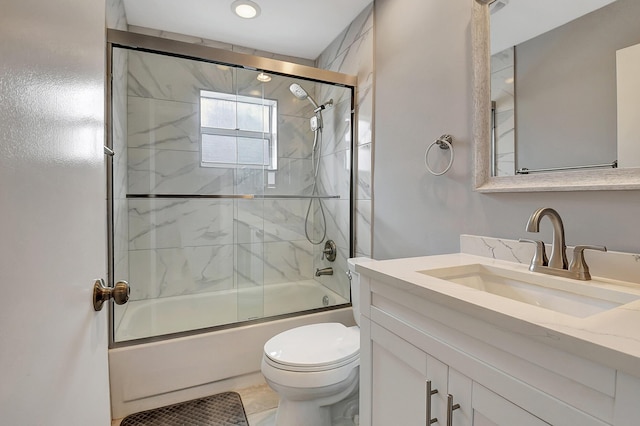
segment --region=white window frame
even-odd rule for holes
[[[239,167],[252,168],[261,168],[266,167],[267,170],[277,170],[277,127],[278,117],[277,110],[278,104],[277,100],[218,92],[207,90],[200,90],[200,141],[201,167],[214,167],[235,168]],[[231,101],[238,103],[246,103],[269,107],[269,115],[268,132],[248,131],[248,130],[208,127],[202,126],[202,111],[201,102],[203,98],[216,99]],[[255,163],[251,164],[241,163],[237,163],[237,157],[235,163],[228,162],[206,161],[203,157],[203,135],[213,135],[238,137],[263,140],[268,140],[268,150],[267,161],[261,164]]]

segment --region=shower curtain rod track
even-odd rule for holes
[[[186,199],[190,198],[195,199],[199,198],[206,199],[337,199],[341,198],[340,195],[318,195],[314,196],[296,195],[279,195],[239,194],[127,194],[125,198],[152,198],[175,199]]]

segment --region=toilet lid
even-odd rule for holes
[[[331,368],[337,365],[341,365],[359,355],[359,327],[347,327],[339,323],[321,323],[298,327],[279,334],[270,339],[264,346],[265,356],[286,368],[288,366],[296,368],[311,368],[315,369],[319,367]]]

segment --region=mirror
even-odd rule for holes
[[[475,188],[483,192],[512,191],[548,191],[640,188],[640,127],[636,118],[640,111],[640,83],[638,79],[640,65],[632,72],[621,72],[629,53],[640,55],[640,37],[637,19],[640,14],[640,4],[635,0],[606,0],[572,1],[570,6],[581,5],[583,10],[561,13],[557,2],[524,2],[530,7],[548,3],[546,13],[557,22],[549,22],[546,28],[527,28],[528,21],[544,22],[544,19],[530,19],[543,15],[540,11],[526,11],[523,16],[509,16],[509,8],[524,0],[478,0],[474,3],[473,26],[474,75],[474,133],[476,152]],[[501,15],[520,30],[520,34],[504,33],[497,17]],[[531,173],[515,175],[515,170],[524,168],[530,169]],[[494,10],[492,21],[496,28],[490,29],[490,9]],[[610,168],[582,168],[582,166],[603,166],[608,164]],[[620,168],[611,168],[615,160],[620,162]],[[491,80],[495,90],[491,94]],[[492,59],[491,44],[495,51]]]

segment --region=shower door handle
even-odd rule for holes
[[[112,298],[116,304],[121,305],[128,301],[130,292],[130,287],[126,281],[118,281],[113,288],[105,286],[104,279],[97,279],[94,281],[93,294],[93,306],[95,311],[99,311],[102,309],[104,302]]]

